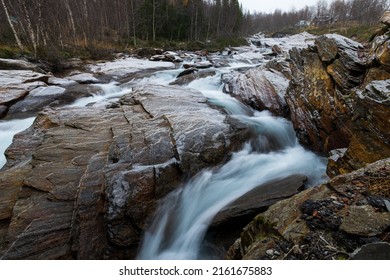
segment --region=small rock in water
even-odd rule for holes
[[[0,118],[2,118],[7,114],[8,108],[8,107],[4,105],[0,105]]]

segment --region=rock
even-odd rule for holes
[[[79,84],[76,81],[70,80],[63,78],[58,78],[54,76],[50,76],[48,80],[48,84],[50,85],[63,87],[67,87],[75,85]]]
[[[272,45],[272,51],[278,55],[282,54],[282,50],[281,49],[278,45],[274,45],[273,47]]]
[[[0,58],[0,69],[7,70],[29,70],[43,74],[47,74],[46,73],[40,66],[41,65],[36,64],[20,59],[17,60],[13,59],[6,59]]]
[[[327,34],[321,36],[316,39],[315,43],[321,60],[327,64],[327,71],[333,78],[338,86],[343,89],[349,89],[358,85],[362,82],[365,71],[366,62],[362,56],[364,48],[361,44],[342,36],[334,34]]]
[[[385,24],[385,25],[390,27],[390,11],[385,11],[380,20],[381,23]]]
[[[270,249],[266,251],[266,254],[270,256],[274,256],[274,250]]]
[[[0,105],[9,105],[14,103],[28,95],[29,91],[41,85],[45,85],[48,80],[48,76],[36,72],[25,70],[0,70]]]
[[[73,103],[75,101],[80,98],[93,96],[91,95],[101,92],[101,87],[93,85],[83,84],[78,84],[71,86],[67,87],[63,94],[55,96],[55,101],[56,102],[51,105],[57,106],[69,104]]]
[[[307,177],[299,175],[295,175],[283,179],[268,183],[258,187],[239,198],[223,209],[213,220],[211,226],[214,227],[228,223],[234,223],[235,220],[240,220],[252,218],[263,209],[267,208],[278,201],[291,196],[299,192],[303,187]]]
[[[195,68],[189,68],[187,69],[186,69],[180,73],[178,74],[177,78],[179,78],[193,73],[199,71]]]
[[[386,229],[390,226],[390,213],[377,213],[373,207],[368,205],[363,206],[353,206],[349,208],[349,215],[343,218],[342,224],[339,228],[347,233],[362,236],[375,236],[380,234]]]
[[[297,133],[298,138],[302,144],[314,150],[327,153],[332,150],[347,147],[349,142],[349,132],[347,125],[351,117],[350,105],[346,101],[342,94],[336,87],[334,81],[325,68],[317,53],[313,50],[308,49],[302,50],[293,49],[290,53],[292,72],[293,76],[286,93],[286,101],[290,110],[291,118],[294,127]]]
[[[0,118],[1,118],[5,117],[8,111],[8,107],[3,105],[0,105]]]
[[[390,52],[389,48],[390,44],[390,38],[387,33],[386,35],[377,36],[374,40],[371,48],[369,52],[369,60],[371,65],[375,66],[378,64],[387,71],[390,72]]]
[[[352,55],[356,58],[357,56],[356,52],[360,49],[363,49],[363,46],[361,44],[343,36],[335,34],[327,34],[319,37],[315,40],[315,45],[318,49],[318,53],[322,61],[329,64],[336,60],[340,56],[346,56],[348,57]]]
[[[167,51],[159,55],[154,55],[149,59],[152,61],[159,61],[176,62],[182,62],[183,60],[178,54],[174,52]]]
[[[255,217],[253,221],[246,226],[241,234],[241,237],[229,251],[229,256],[237,256],[241,254],[243,259],[268,259],[267,250],[272,250],[280,252],[280,257],[274,254],[273,258],[282,259],[320,259],[347,258],[357,249],[366,244],[389,241],[389,237],[385,233],[389,226],[390,213],[368,205],[368,197],[374,195],[385,197],[389,196],[388,184],[390,177],[390,158],[373,163],[364,168],[345,175],[336,176],[326,184],[303,191],[288,199],[280,201],[273,205],[265,212]]]
[[[96,78],[95,78],[93,74],[89,73],[82,73],[77,71],[72,73],[67,77],[67,78],[80,84],[92,84],[97,83],[100,81]]]
[[[156,206],[158,200],[177,187],[186,179],[204,168],[211,167],[228,159],[229,152],[239,147],[244,140],[242,131],[229,125],[226,116],[219,111],[208,106],[200,92],[179,87],[154,86],[150,85],[123,96],[118,104],[109,108],[62,108],[58,110],[46,109],[40,112],[33,126],[16,137],[6,153],[8,161],[0,174],[0,182],[9,182],[0,186],[0,192],[5,195],[0,197],[2,218],[6,223],[1,223],[0,244],[4,244],[1,259],[72,259],[133,258],[140,236]]]
[[[371,163],[384,158],[390,157],[390,135],[388,129],[389,114],[388,110],[390,103],[390,80],[383,81],[374,81],[365,87],[364,90],[358,90],[354,102],[354,108],[353,121],[350,128],[353,132],[353,136],[345,155],[330,163],[328,167],[328,175],[333,176],[338,174],[342,174],[364,167],[367,163]]]
[[[373,243],[365,245],[358,249],[354,252],[351,259],[354,260],[390,260],[390,244],[385,242],[381,242],[377,243]]]
[[[65,92],[65,88],[54,86],[48,86],[46,87],[39,87],[31,91],[27,97],[20,101],[10,107],[8,112],[11,117],[16,118],[23,118],[35,115],[35,114],[46,106],[59,99],[59,95],[61,95]]]
[[[254,68],[249,70],[244,74],[238,74],[229,81],[225,87],[225,91],[245,104],[257,110],[268,110],[279,116],[284,116],[287,111],[286,104],[284,100],[284,96],[288,85],[288,81],[282,74],[275,71],[273,72],[259,68]]]
[[[164,51],[163,49],[153,48],[139,48],[134,51],[135,55],[142,58],[147,57],[149,57],[155,55],[161,55]]]
[[[70,58],[62,62],[61,63],[61,67],[64,69],[69,69],[78,68],[84,65],[83,61],[79,58]]]
[[[376,58],[381,65],[388,71],[390,71],[390,40],[388,36],[387,39],[387,40],[377,48],[375,54]]]
[[[187,63],[183,64],[183,67],[186,69],[190,68],[205,69],[210,68],[214,65],[213,64],[211,61],[207,60],[202,60],[192,63]]]
[[[365,87],[369,84],[374,81],[382,80],[386,80],[390,79],[390,72],[380,68],[370,68],[367,73],[364,80],[363,87]]]
[[[199,71],[199,70],[192,68],[190,68],[185,70],[180,74],[179,75],[175,81],[170,83],[170,85],[186,85],[195,80],[212,76],[215,76],[216,74],[215,70],[207,69]],[[189,74],[184,75],[184,73],[188,73]],[[189,72],[185,71],[190,70]]]
[[[276,70],[276,71],[281,73],[289,80],[291,80],[292,76],[290,66],[289,68],[289,64],[286,60],[278,59],[274,59],[268,62],[267,61],[266,68],[269,69],[271,71]]]
[[[100,63],[92,65],[87,66],[87,69],[96,75],[100,77],[105,75],[110,77],[123,78],[127,77],[132,74],[146,70],[159,69],[170,69],[176,66],[171,62],[155,62],[147,60],[138,59],[129,57],[124,59],[119,59],[109,62]]]

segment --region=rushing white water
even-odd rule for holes
[[[154,221],[150,229],[146,232],[139,255],[139,259],[195,259],[199,258],[201,244],[210,223],[217,213],[230,203],[249,191],[270,181],[296,174],[302,174],[309,177],[309,181],[312,185],[322,182],[325,171],[325,164],[324,160],[300,146],[290,123],[283,119],[274,117],[268,112],[254,113],[234,99],[221,92],[219,76],[215,76],[195,81],[188,86],[202,91],[205,96],[213,103],[222,107],[234,117],[246,124],[254,131],[257,136],[251,143],[247,143],[241,151],[234,154],[229,162],[216,171],[207,170],[202,172],[180,189],[171,194],[163,200],[157,211]]]
[[[23,119],[19,119],[4,121],[0,121],[0,169],[4,166],[6,162],[6,158],[4,154],[5,150],[11,145],[14,135],[26,129],[31,126],[35,119],[35,117],[30,117],[32,118]]]

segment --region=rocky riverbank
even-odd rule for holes
[[[363,46],[346,38],[334,34],[321,36],[315,40],[315,44],[306,49],[292,49],[288,60],[282,64],[284,68],[289,67],[292,75],[286,94],[286,99],[294,126],[301,142],[317,151],[331,153],[328,166],[328,175],[333,178],[326,184],[307,190],[288,199],[277,203],[258,216],[244,228],[239,239],[231,247],[226,255],[226,259],[390,259],[389,231],[390,225],[390,144],[389,140],[390,70],[388,66],[390,34],[389,12],[382,19],[385,31],[375,39],[370,50],[365,51]]]

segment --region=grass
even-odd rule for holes
[[[312,34],[316,35],[320,35],[329,33],[333,33],[341,35],[352,39],[357,41],[361,43],[366,43],[371,41],[376,33],[383,27],[379,24],[370,25],[366,24],[360,24],[357,22],[347,22],[345,23],[335,23],[327,26],[319,27],[313,27],[311,26],[304,29],[306,31]]]
[[[381,24],[362,24],[358,22],[354,21],[350,21],[346,22],[339,22],[328,25],[322,26],[311,26],[299,28],[293,27],[286,28],[282,30],[274,33],[281,33],[291,35],[300,33],[305,31],[314,35],[320,35],[332,33],[338,34],[349,38],[362,43],[367,43],[371,41],[376,33],[377,33],[381,30],[382,26]]]

